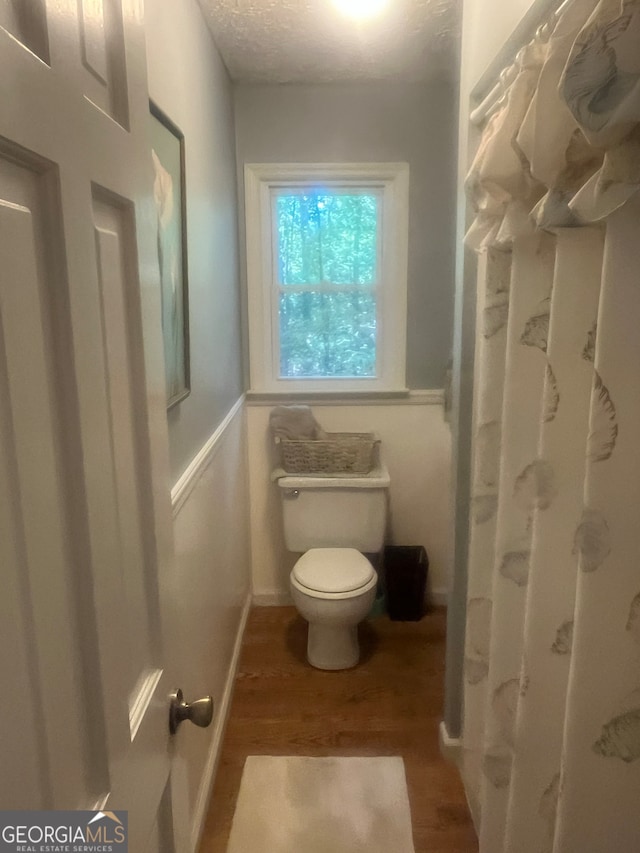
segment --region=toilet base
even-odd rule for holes
[[[313,667],[324,670],[340,670],[352,668],[358,664],[360,655],[357,626],[340,626],[308,623],[307,660]]]

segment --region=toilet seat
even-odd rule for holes
[[[290,573],[290,585],[292,590],[302,594],[309,599],[317,599],[319,602],[346,601],[354,600],[368,593],[377,586],[378,579],[375,573],[369,582],[364,586],[351,591],[338,593],[320,592],[309,588],[300,583],[295,577],[293,571]]]
[[[339,595],[358,594],[365,588],[369,588],[377,577],[369,560],[357,550],[350,548],[321,548],[308,550],[296,563],[290,577],[304,590],[319,597],[323,595],[330,596]]]

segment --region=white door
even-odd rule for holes
[[[142,0],[0,0],[0,578],[0,664],[2,669],[0,809],[128,809],[131,853],[181,850],[185,818],[171,798],[168,699],[177,675],[169,670],[172,532],[168,485],[165,391],[162,355],[153,177],[147,138],[148,110]]]

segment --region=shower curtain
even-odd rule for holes
[[[640,192],[640,0],[573,0],[564,10],[546,43],[539,39],[519,53],[517,78],[486,127],[468,179],[468,192],[477,214],[466,240],[478,253],[478,294],[472,499],[465,663],[463,778],[479,827],[481,853],[636,853],[640,847]]]

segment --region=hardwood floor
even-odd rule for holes
[[[225,853],[243,767],[247,754],[326,756],[401,755],[404,759],[412,813],[416,853],[476,853],[478,846],[457,771],[439,756],[438,726],[442,714],[445,640],[445,610],[434,610],[418,623],[392,622],[385,617],[361,625],[362,660],[356,669],[333,673],[312,669],[305,660],[306,624],[292,607],[254,608],[249,616],[235,688],[235,693],[200,853]]]

